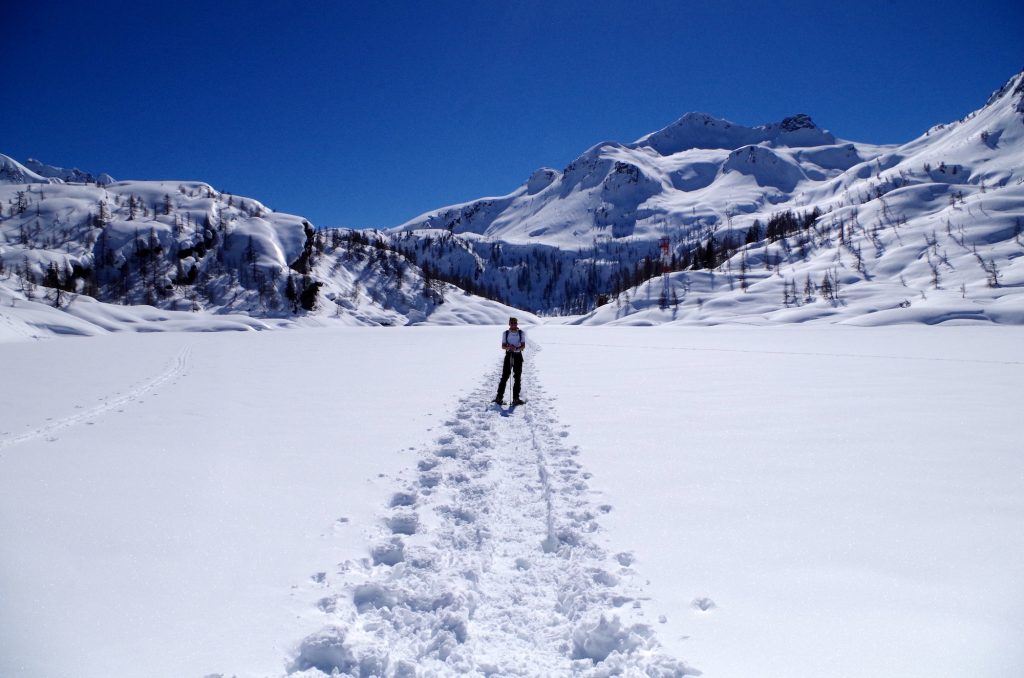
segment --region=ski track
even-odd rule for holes
[[[51,437],[56,431],[86,422],[90,423],[95,419],[109,412],[119,410],[131,402],[139,399],[149,392],[182,374],[186,368],[191,354],[191,346],[187,345],[181,349],[165,370],[156,376],[135,386],[125,393],[103,398],[99,404],[91,408],[57,420],[48,422],[44,425],[22,434],[0,439],[0,451],[19,444],[42,437]]]
[[[610,554],[595,543],[599,515],[612,507],[592,505],[585,472],[575,458],[579,450],[565,445],[566,432],[555,419],[551,399],[544,394],[531,360],[526,360],[523,378],[529,404],[510,410],[491,404],[498,371],[462,400],[436,440],[420,451],[416,468],[403,475],[370,540],[368,559],[341,563],[335,572],[315,574],[316,583],[335,593],[318,601],[325,618],[325,628],[303,640],[289,669],[292,675],[386,676],[398,678],[436,676],[655,676],[665,678],[701,673],[660,652],[652,627],[645,620],[638,578],[629,553]]]

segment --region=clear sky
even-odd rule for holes
[[[600,0],[281,2],[38,2],[9,0],[0,13],[0,153],[127,179],[201,179],[222,190],[259,199],[274,209],[304,215],[319,226],[386,227],[448,204],[510,192],[541,165],[561,169],[593,144],[608,140],[629,142],[669,124],[689,111],[701,111],[745,125],[759,125],[802,112],[843,139],[879,143],[908,142],[935,124],[953,121],[984,105],[988,95],[1024,67],[1024,3],[1019,0],[871,0],[833,3],[827,0],[780,2]]]

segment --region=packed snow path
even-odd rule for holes
[[[626,675],[667,677],[700,674],[682,662],[659,653],[650,620],[646,620],[629,553],[609,554],[590,537],[599,530],[598,516],[612,507],[592,506],[585,473],[575,458],[579,451],[565,444],[566,432],[558,424],[530,359],[524,366],[524,392],[531,401],[513,410],[489,403],[499,374],[490,374],[476,390],[462,400],[436,440],[421,451],[417,466],[404,477],[381,515],[379,534],[371,539],[369,558],[341,563],[336,573],[317,575],[332,593],[318,603],[328,619],[325,628],[303,641],[291,669],[296,675],[411,676],[481,675],[493,676]]]

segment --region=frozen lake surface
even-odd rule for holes
[[[1009,678],[1022,672],[1024,472],[1018,423],[1024,329],[992,326],[621,328],[549,326],[530,328],[523,406],[512,411],[489,404],[498,375],[500,327],[301,329],[274,332],[144,333],[4,343],[0,356],[5,392],[0,417],[0,674],[7,676],[267,676],[376,667],[390,674],[600,675],[610,670],[748,678],[949,674]]]

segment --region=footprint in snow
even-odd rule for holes
[[[715,601],[707,597],[700,597],[693,600],[691,604],[692,607],[703,612],[706,612],[716,607]]]
[[[392,497],[389,503],[390,508],[405,507],[413,506],[416,501],[416,494],[412,492],[396,492]]]
[[[396,514],[386,520],[387,527],[393,534],[410,535],[416,534],[419,526],[419,520],[418,515],[412,512],[404,511]]]
[[[387,542],[376,545],[371,552],[372,561],[376,565],[381,565],[394,566],[404,561],[404,544],[400,538],[396,537]]]
[[[428,471],[430,472],[425,472],[420,475],[419,482],[420,488],[429,489],[436,487],[441,481],[442,477],[440,473],[436,471]]]

